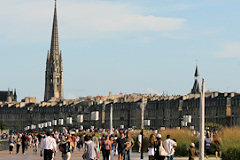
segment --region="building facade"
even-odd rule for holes
[[[148,127],[154,129],[158,129],[162,127],[168,128],[185,127],[194,127],[195,129],[199,129],[200,112],[199,110],[200,102],[200,94],[190,94],[182,96],[164,96],[138,95],[134,94],[132,95],[123,95],[113,99],[105,96],[105,100],[95,100],[86,98],[77,100],[66,100],[59,102],[47,102],[37,103],[27,102],[5,103],[0,106],[0,121],[7,123],[11,130],[22,130],[27,126],[36,125],[36,130],[49,129],[60,129],[61,127],[74,128],[89,128],[93,126],[96,128],[109,128],[110,122],[110,108],[113,107],[113,128],[120,128],[121,125],[125,128],[131,128],[135,127],[139,128],[141,125],[141,119],[142,111],[141,106],[144,106],[144,120],[148,120],[150,123]],[[206,92],[205,102],[206,108],[205,117],[206,123],[216,123],[225,126],[233,126],[240,125],[240,94],[235,93]],[[56,126],[38,127],[38,126],[47,122],[53,122],[53,120],[59,121],[59,119],[63,119],[63,124],[56,123]],[[181,123],[186,115],[191,116],[191,121],[186,126]],[[83,120],[80,122],[78,117],[82,114]],[[68,119],[70,116],[72,120],[72,124],[68,123]]]

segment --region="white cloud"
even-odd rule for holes
[[[110,33],[133,32],[137,32],[148,31],[159,32],[163,31],[166,32],[178,30],[183,26],[187,19],[179,18],[159,17],[147,14],[145,8],[110,2],[96,1],[92,1],[79,2],[75,1],[59,1],[58,8],[59,25],[60,33],[65,38],[77,38],[83,36],[100,36],[107,37]],[[0,27],[0,34],[3,40],[10,39],[8,40],[31,38],[32,40],[34,35],[36,40],[43,39],[43,37],[49,36],[51,29],[53,13],[53,3],[48,1],[20,1],[15,0],[10,2],[1,2],[0,7],[1,11],[0,18],[3,23]]]
[[[229,43],[222,45],[222,46],[220,50],[214,53],[215,56],[218,57],[227,58],[231,58],[240,57],[240,42],[231,42],[233,43]]]

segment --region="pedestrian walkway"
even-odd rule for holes
[[[24,155],[20,153],[18,154],[14,154],[16,153],[14,149],[13,155],[12,153],[11,156],[8,151],[0,151],[0,160],[43,160],[43,157],[40,157],[40,152],[34,153],[31,148],[29,148],[26,152],[26,154]],[[82,158],[83,151],[78,151],[76,150],[73,154],[72,152],[72,156],[71,160],[81,160]],[[134,152],[131,156],[131,160],[140,160],[140,153]],[[61,156],[61,152],[58,152],[56,157],[55,160],[62,160]],[[176,160],[187,160],[187,158],[179,158],[177,157],[173,159]],[[144,160],[148,160],[148,157],[146,153],[144,155]],[[216,158],[210,158],[207,160],[216,160]],[[102,160],[102,156],[100,154],[100,160]],[[117,156],[116,157],[115,155],[114,160],[117,160]],[[195,159],[198,160],[198,158]]]

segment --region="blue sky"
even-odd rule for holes
[[[140,93],[150,93],[186,94],[190,92],[194,82],[193,75],[197,63],[199,67],[200,77],[206,77],[206,89],[213,91],[240,91],[240,37],[240,19],[240,1],[232,0],[154,0],[58,0],[58,17],[60,48],[63,53],[64,75],[64,98],[75,98],[81,96],[107,95],[110,90],[115,94],[122,92],[127,94],[135,92]],[[27,0],[14,0],[8,1],[0,0],[0,55],[1,59],[0,68],[1,73],[0,89],[16,88],[20,99],[27,96],[37,97],[38,102],[43,100],[44,88],[45,65],[47,53],[50,47],[50,42],[54,1],[50,0],[33,1]]]

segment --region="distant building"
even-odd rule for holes
[[[21,100],[21,102],[30,103],[36,103],[36,97],[25,97],[25,98]]]
[[[7,102],[16,102],[17,101],[17,97],[16,90],[15,88],[14,92],[9,90],[7,91],[0,91],[0,102],[4,103]]]

